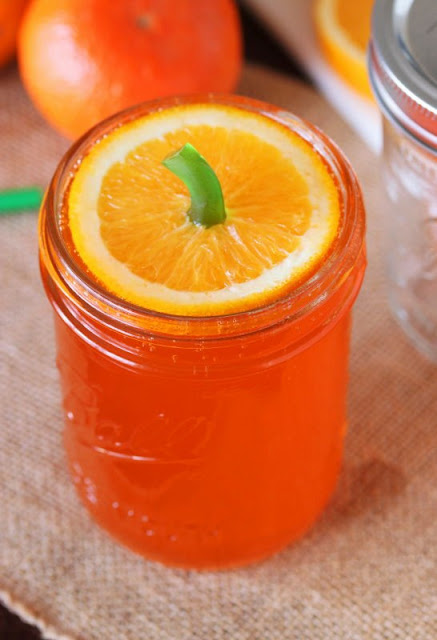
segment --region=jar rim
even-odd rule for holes
[[[107,324],[114,324],[123,329],[172,336],[213,338],[240,335],[264,329],[287,319],[302,317],[330,295],[352,270],[363,251],[365,223],[361,190],[355,173],[346,157],[334,142],[314,125],[279,107],[247,97],[218,94],[164,98],[131,107],[101,122],[74,143],[61,160],[46,193],[39,220],[40,257],[51,279],[73,305],[79,305],[90,315]],[[90,148],[99,140],[123,124],[159,110],[182,104],[201,104],[205,103],[223,104],[257,112],[287,127],[308,142],[324,161],[335,181],[340,201],[341,218],[339,230],[323,263],[315,272],[281,297],[257,308],[222,315],[202,316],[173,315],[137,306],[118,297],[89,276],[69,250],[62,233],[61,212],[64,205],[66,191],[78,164]]]
[[[420,1],[412,0],[406,3],[401,0],[376,0],[372,12],[371,37],[368,49],[368,67],[370,82],[377,102],[386,115],[419,143],[435,151],[437,147],[437,109],[436,105],[437,89],[437,70],[434,64],[431,72],[429,54],[432,48],[428,39],[433,30],[436,14],[435,7],[433,15],[430,5]]]

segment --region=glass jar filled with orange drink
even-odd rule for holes
[[[65,444],[71,474],[79,495],[97,522],[122,543],[146,557],[175,567],[223,568],[246,564],[267,557],[301,535],[315,520],[333,492],[340,467],[346,424],[346,398],[351,308],[359,290],[365,267],[363,200],[355,174],[338,148],[315,127],[273,106],[244,98],[210,96],[164,100],[133,108],[101,124],[74,145],[60,165],[47,192],[40,216],[40,250],[43,281],[53,307],[65,419]]]

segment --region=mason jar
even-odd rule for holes
[[[385,228],[385,251],[387,267],[389,301],[393,314],[416,347],[437,363],[437,54],[437,3],[433,0],[376,0],[373,10],[371,40],[369,50],[369,74],[374,93],[383,114],[383,178],[387,194],[388,207],[381,214]]]
[[[42,278],[54,312],[58,366],[61,380],[68,465],[79,496],[97,522],[116,539],[147,558],[175,566],[191,568],[223,568],[249,563],[271,554],[303,534],[321,512],[333,492],[339,472],[347,423],[346,408],[351,311],[365,272],[365,220],[361,192],[355,174],[340,150],[316,128],[292,115],[270,105],[243,98],[215,97],[184,99],[185,103],[212,101],[258,112],[278,121],[308,141],[322,157],[336,182],[341,211],[339,232],[319,269],[293,290],[264,307],[224,316],[182,317],[136,307],[110,293],[89,277],[70,240],[66,196],[77,166],[95,143],[119,125],[176,103],[170,99],[133,108],[101,124],[72,147],[59,166],[49,188],[40,214],[40,250]]]

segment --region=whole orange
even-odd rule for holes
[[[17,35],[21,18],[28,1],[29,0],[0,0],[0,67],[10,60],[15,52]]]
[[[19,38],[19,60],[22,79],[36,106],[52,125],[70,138],[75,138],[102,119],[133,104],[166,95],[205,92],[228,92],[235,88],[241,65],[241,35],[237,10],[232,0],[34,0],[23,21]]]

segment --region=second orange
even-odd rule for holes
[[[34,0],[22,25],[19,42],[19,56],[22,79],[32,99],[43,115],[58,131],[73,139],[107,116],[136,103],[167,95],[206,92],[229,92],[235,88],[241,65],[241,37],[237,11],[233,0],[180,0],[176,3],[171,0],[115,0],[109,3],[105,0]]]

